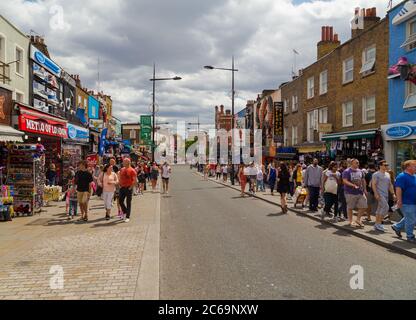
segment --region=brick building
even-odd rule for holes
[[[223,129],[227,131],[230,131],[232,127],[232,117],[231,110],[224,110],[225,107],[222,104],[220,107],[216,106],[215,109],[215,127],[218,131],[219,130]]]
[[[376,15],[376,8],[362,9],[356,8],[356,15],[363,23],[358,30],[353,23],[351,32],[352,38],[341,44],[332,27],[322,27],[322,39],[317,45],[317,61],[299,72],[298,76],[290,82],[282,86],[282,98],[286,110],[285,123],[285,145],[296,146],[299,152],[307,155],[340,160],[343,157],[357,157],[366,163],[369,156],[381,156],[382,141],[379,129],[381,125],[387,123],[387,101],[388,84],[387,80],[389,29],[387,18],[381,19]]]

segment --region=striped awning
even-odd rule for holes
[[[2,125],[0,125],[0,142],[23,142],[23,138],[24,132],[19,131],[10,126]]]

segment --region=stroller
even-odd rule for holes
[[[304,204],[308,194],[307,189],[302,187],[297,187],[295,191],[293,199],[294,199],[294,208],[297,208],[298,205],[301,205],[302,208],[304,208],[305,204]]]

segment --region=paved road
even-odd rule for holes
[[[238,192],[211,182],[206,182],[191,172],[188,167],[175,167],[172,179],[172,189],[168,197],[162,197],[161,206],[160,299],[388,299],[416,299],[414,284],[416,280],[414,269],[416,261],[345,233],[294,214],[282,215],[279,208],[256,199],[241,199]],[[355,265],[362,266],[364,271],[364,290],[351,290],[350,285],[350,268]]]

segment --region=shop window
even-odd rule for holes
[[[353,103],[351,100],[350,102],[344,103],[342,106],[342,111],[343,127],[349,127],[353,126]]]
[[[18,75],[23,76],[23,50],[20,48],[16,47],[15,56],[15,61],[16,59],[15,66],[15,70]]]
[[[343,61],[343,84],[345,84],[353,81],[354,77],[353,71],[354,69],[354,62],[353,57],[350,58]]]
[[[401,48],[406,48],[407,51],[414,50],[412,49],[416,48],[416,20],[414,20],[409,22],[408,22],[407,26],[406,35],[406,40],[401,46]]]
[[[310,99],[314,97],[314,77],[312,77],[307,80],[307,98]]]
[[[359,73],[365,76],[374,72],[374,70],[376,59],[376,48],[377,47],[374,46],[367,48],[363,51],[362,67]]]
[[[327,69],[320,74],[320,95],[326,94],[328,90],[328,74]]]
[[[416,85],[409,81],[406,81],[406,99],[405,103],[403,107],[405,109],[415,108],[416,106]]]
[[[375,118],[376,106],[376,100],[375,96],[373,96],[369,97],[363,98],[363,124],[375,123],[376,117]]]

